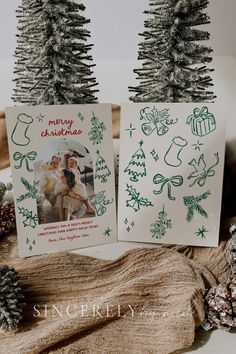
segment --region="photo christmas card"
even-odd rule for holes
[[[112,128],[111,105],[100,104],[86,105],[38,106],[10,107],[6,109],[6,116],[10,156],[13,179],[19,252],[20,258],[49,252],[67,250],[109,243],[117,240],[116,225],[116,212]]]
[[[119,190],[118,219],[118,240],[205,246],[218,246],[223,176],[225,140],[223,111],[221,105],[214,104],[170,103],[145,103],[135,104],[122,104],[121,113],[120,157]]]

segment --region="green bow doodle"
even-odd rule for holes
[[[193,110],[193,114],[188,117],[186,123],[191,126],[192,132],[193,134],[201,137],[206,135],[209,134],[216,129],[216,123],[215,118],[213,114],[209,112],[208,108],[205,106],[200,109],[201,108],[196,108]]]
[[[17,167],[16,165],[14,166],[16,169],[20,169],[22,166],[24,159],[25,161],[26,167],[29,172],[33,172],[33,168],[32,170],[29,166],[29,161],[27,160],[34,161],[36,159],[37,153],[34,151],[32,151],[26,154],[23,154],[19,152],[15,152],[13,156],[14,161],[20,161],[19,165]]]
[[[153,178],[153,183],[156,184],[161,184],[161,186],[159,190],[153,190],[153,192],[156,196],[157,195],[161,194],[165,186],[166,185],[167,185],[168,193],[168,198],[173,201],[176,199],[176,198],[171,195],[171,190],[172,186],[177,187],[181,186],[183,183],[183,177],[179,175],[173,176],[169,178],[165,178],[164,176],[160,174],[156,174]]]

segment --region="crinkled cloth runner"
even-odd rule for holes
[[[195,330],[204,320],[204,309],[203,296],[205,289],[215,285],[218,281],[229,275],[229,269],[224,258],[225,240],[221,241],[219,248],[176,247],[178,251],[166,247],[148,249],[142,248],[129,251],[114,261],[101,260],[67,252],[62,252],[23,259],[19,259],[16,238],[13,234],[1,239],[0,246],[1,263],[5,263],[16,268],[20,275],[27,304],[23,320],[18,330],[13,333],[0,333],[0,354],[64,353],[170,353],[189,346],[194,342]],[[35,304],[39,312],[34,311]],[[47,305],[47,317],[44,313]],[[195,259],[187,258],[184,254]],[[59,310],[60,314],[55,309]]]

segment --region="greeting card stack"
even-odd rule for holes
[[[122,104],[121,111],[120,158],[119,175],[118,213],[116,207],[111,105],[107,104],[10,107],[6,109],[8,137],[13,180],[19,250],[20,258],[50,252],[74,249],[114,242],[118,240],[208,246],[218,246],[225,143],[223,113],[221,107],[215,104],[195,104],[142,103],[138,104]]]

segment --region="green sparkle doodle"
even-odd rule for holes
[[[130,176],[131,174],[130,180],[133,182],[137,182],[139,181],[138,177],[142,177],[146,176],[146,167],[145,163],[146,157],[144,152],[142,149],[143,142],[142,139],[139,143],[140,147],[132,156],[132,158],[128,165],[125,169],[124,172],[127,172]]]
[[[37,226],[38,218],[37,214],[34,214],[33,216],[33,212],[28,210],[27,208],[22,207],[18,207],[19,213],[20,214],[22,214],[25,219],[23,222],[24,227],[30,227],[34,229]]]
[[[204,227],[206,226],[201,226],[203,227],[199,228],[197,232],[195,232],[196,237],[197,236],[201,236],[202,239],[205,239],[206,237],[205,233],[208,232],[210,232]]]
[[[172,223],[170,218],[169,220],[163,204],[163,209],[158,214],[157,220],[153,223],[150,226],[150,231],[152,234],[152,238],[160,239],[164,236],[166,235],[166,230],[172,228]]]
[[[24,113],[20,114],[19,114],[17,118],[17,123],[16,123],[11,135],[11,139],[14,144],[20,146],[26,146],[30,143],[30,139],[27,135],[28,130],[30,125],[33,121],[33,118],[30,116]]]
[[[103,138],[103,132],[107,130],[106,129],[104,122],[100,123],[98,118],[94,115],[94,111],[93,113],[93,116],[91,120],[92,127],[89,133],[88,132],[89,138],[89,140],[92,141],[93,145],[95,144],[99,144],[102,142]]]
[[[99,216],[103,215],[106,211],[107,209],[107,205],[111,204],[113,202],[113,198],[109,199],[105,196],[105,191],[98,192],[100,193],[95,194],[95,206],[96,214]]]
[[[124,129],[129,132],[130,138],[132,138],[133,134],[133,132],[137,129],[133,127],[131,122],[129,127],[130,128]]]
[[[201,187],[205,185],[206,181],[207,178],[215,176],[215,172],[214,167],[216,167],[219,163],[219,156],[218,152],[214,154],[216,161],[214,164],[207,169],[205,161],[204,154],[201,154],[197,162],[195,158],[191,160],[188,164],[194,168],[194,171],[187,177],[188,181],[190,179],[194,179],[193,183],[190,184],[189,187],[193,187],[196,183]]]
[[[132,198],[126,201],[126,205],[127,207],[131,207],[135,212],[139,211],[141,206],[146,206],[144,207],[153,206],[152,202],[148,201],[148,199],[146,198],[140,197],[140,193],[136,191],[137,190],[130,185],[126,184],[126,191],[127,191],[129,196]]]
[[[111,174],[111,172],[106,163],[104,159],[100,154],[98,150],[96,152],[98,156],[98,157],[96,161],[96,165],[95,163],[96,168],[95,179],[100,179],[102,183],[108,182],[107,181],[107,176],[108,178]]]
[[[169,119],[170,115],[169,114],[169,109],[166,109],[159,111],[154,106],[151,110],[150,107],[146,107],[140,111],[140,120],[144,120],[147,122],[142,124],[141,128],[144,134],[148,136],[149,136],[155,131],[158,136],[161,136],[166,134],[169,130],[169,125],[177,124],[178,120],[178,119],[172,120],[174,119]]]
[[[26,189],[27,191],[27,193],[21,195],[15,200],[18,202],[20,202],[24,200],[29,198],[36,199],[37,197],[37,191],[36,186],[34,181],[33,185],[28,182],[24,177],[21,177],[21,181]]]
[[[19,165],[14,165],[15,170],[16,169],[20,169],[21,167],[22,169],[23,161],[25,161],[25,165],[28,172],[33,172],[33,168],[32,170],[29,165],[29,161],[34,161],[36,159],[37,153],[34,151],[32,151],[26,154],[23,154],[19,152],[15,152],[13,156],[13,160],[15,161],[19,161]]]
[[[127,218],[125,218],[124,223],[125,225],[129,224],[126,228],[126,231],[129,232],[131,231],[131,227],[132,229],[135,225],[134,221],[133,220],[130,224],[129,222]]]
[[[156,163],[159,159],[159,156],[156,152],[154,148],[150,153]]]
[[[156,174],[153,178],[153,183],[156,184],[160,184],[160,189],[158,190],[153,190],[153,192],[156,196],[157,195],[161,194],[166,184],[167,186],[168,194],[168,198],[173,201],[176,199],[176,198],[172,196],[171,191],[172,186],[174,187],[178,187],[182,185],[183,183],[183,177],[179,175],[173,176],[169,178],[165,178],[164,176],[160,174]]]
[[[112,229],[109,227],[107,227],[104,232],[103,235],[109,237],[111,236]]]
[[[184,204],[187,208],[188,210],[186,219],[188,222],[192,221],[194,215],[194,211],[195,211],[202,216],[206,218],[208,218],[208,216],[207,212],[203,209],[199,203],[204,200],[208,198],[209,194],[210,196],[212,192],[208,191],[197,197],[191,196],[189,196],[183,197]]]

